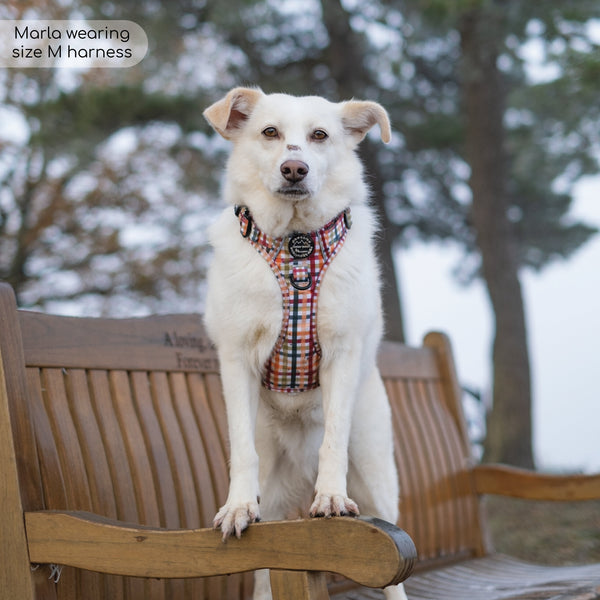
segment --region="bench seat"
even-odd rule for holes
[[[415,574],[406,581],[405,587],[409,600],[516,600],[524,599],[581,600],[595,600],[600,598],[600,567],[594,564],[590,565],[555,567],[537,565],[515,559],[504,555],[495,554],[485,557],[462,561],[458,564]],[[383,593],[379,590],[360,588],[333,595],[331,600],[383,600]]]

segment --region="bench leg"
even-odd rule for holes
[[[294,571],[270,570],[270,577],[273,600],[329,600],[326,582],[325,573],[309,571]]]

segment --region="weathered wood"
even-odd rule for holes
[[[485,464],[474,467],[472,474],[476,491],[480,494],[500,495],[524,499],[537,500],[572,501],[579,501],[592,500],[600,498],[600,474],[590,475],[577,474],[561,475],[546,474],[503,465],[490,465]]]
[[[146,318],[120,319],[107,319],[60,317],[33,312],[21,311],[20,316],[26,364],[30,366],[72,368],[114,369],[152,371],[165,369],[186,372],[218,372],[216,352],[211,346],[205,333],[199,315],[157,315]]]
[[[462,409],[460,405],[460,389],[451,377],[451,366],[446,355],[448,345],[441,334],[430,334],[427,339],[430,345],[416,355],[425,357],[435,365],[435,374],[431,378],[386,375],[384,381],[392,409],[397,464],[401,488],[400,522],[413,538],[418,548],[421,566],[429,560],[433,566],[441,558],[481,555],[481,530],[478,504],[474,495],[469,473],[473,461],[469,445],[463,439],[467,428],[462,426]]]
[[[16,456],[17,472],[21,493],[21,501],[25,510],[33,510],[41,507],[42,497],[40,486],[40,476],[32,417],[26,400],[28,393],[25,376],[22,336],[17,317],[17,309],[15,297],[11,287],[0,281],[0,356],[4,369],[4,383],[14,444],[20,450]]]
[[[329,598],[325,574],[321,572],[307,571],[281,571],[271,570],[270,577],[273,600],[328,600]]]
[[[546,600],[594,600],[600,596],[600,565],[592,565],[569,567],[553,567],[534,565],[500,555],[496,555],[466,561],[411,577],[405,584],[407,594],[410,600]]]
[[[131,576],[180,578],[227,574],[266,568],[292,570],[321,570],[339,573],[365,586],[382,587],[403,581],[411,571],[416,557],[416,551],[408,535],[386,523],[375,519],[359,519],[343,518],[269,522],[252,524],[240,539],[233,538],[224,543],[219,532],[212,529],[176,530],[130,526],[92,514],[39,511],[24,513],[31,562],[56,563],[100,572]]]
[[[0,284],[0,467],[2,471],[0,545],[5,570],[0,571],[0,597],[45,600],[169,600],[250,600],[253,568],[270,567],[276,599],[326,599],[322,571],[341,572],[370,585],[384,585],[406,578],[412,566],[414,551],[410,537],[391,526],[349,519],[319,520],[253,524],[241,538],[222,543],[219,533],[207,528],[228,494],[228,446],[226,417],[216,359],[198,316],[182,315],[127,319],[74,319],[17,311],[11,289]],[[486,554],[485,523],[480,513],[479,494],[500,493],[522,497],[566,500],[600,498],[600,476],[548,476],[488,465],[474,467],[449,340],[442,334],[428,334],[421,349],[385,342],[378,358],[391,405],[395,453],[401,486],[400,522],[419,548],[419,561],[406,585],[410,600],[475,600],[594,597],[589,595],[600,583],[599,565],[558,573],[495,556],[473,559]],[[382,599],[382,592],[328,576],[328,588],[337,600]],[[33,561],[73,564],[90,569],[65,566],[58,586],[48,580],[49,568],[43,565],[30,577],[28,550]],[[104,574],[102,570],[146,577]],[[202,578],[207,573],[233,573]]]
[[[592,565],[557,567],[535,565],[501,555],[491,556],[461,561],[453,565],[446,565],[411,576],[404,584],[409,600],[598,600],[600,596],[600,565]],[[383,594],[378,590],[363,588],[332,594],[331,600],[383,600]]]
[[[412,348],[393,342],[385,341],[382,342],[378,356],[378,366],[383,378],[389,378],[400,379],[404,378],[415,379],[435,379],[439,377],[439,372],[434,352],[427,348]]]
[[[456,485],[457,497],[463,498],[461,528],[463,539],[469,540],[475,556],[481,557],[492,551],[489,529],[482,513],[482,506],[475,497],[474,491],[468,473],[475,462],[472,452],[466,419],[463,407],[463,393],[459,381],[450,340],[444,333],[436,332],[430,332],[424,336],[423,345],[434,351],[436,356],[440,380],[440,390],[436,395],[437,402],[446,407],[454,422],[457,436],[450,436],[447,427],[436,435],[441,440],[445,440],[448,447],[460,445],[460,450],[456,449],[449,456],[453,456],[455,464],[463,460],[462,468],[459,472]],[[465,550],[464,544],[460,549]]]
[[[459,383],[451,346],[449,338],[445,334],[438,332],[429,332],[424,339],[424,345],[434,351],[437,359],[437,369],[443,389],[443,393],[439,395],[439,399],[446,404],[454,419],[460,435],[461,440],[464,446],[465,455],[471,455],[466,418],[465,417],[462,402],[462,391]]]
[[[22,524],[22,507],[17,474],[16,461],[7,397],[3,363],[0,356],[0,463],[2,471],[2,482],[0,486],[0,507],[2,507],[2,518],[0,518],[0,592],[0,598],[18,598],[24,600],[32,600],[34,596],[28,557],[27,542]]]

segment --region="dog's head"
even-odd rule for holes
[[[386,111],[378,103],[366,101],[352,101],[333,103],[316,96],[296,97],[284,94],[264,94],[260,89],[236,88],[204,111],[204,116],[217,132],[234,143],[228,167],[228,195],[231,202],[248,205],[250,196],[259,203],[269,201],[278,205],[314,205],[327,203],[329,214],[355,202],[364,200],[364,186],[362,182],[362,166],[353,150],[375,124],[379,124],[382,140],[387,143],[391,138],[390,123]]]

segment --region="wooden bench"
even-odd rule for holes
[[[227,447],[225,415],[215,354],[208,343],[198,316],[182,315],[119,320],[67,318],[17,310],[11,288],[0,283],[0,467],[2,471],[0,537],[0,598],[9,600],[182,599],[232,600],[251,597],[252,569],[270,567],[275,599],[327,599],[324,571],[343,574],[327,577],[329,594],[338,599],[383,598],[380,587],[403,580],[412,572],[415,554],[411,539],[402,530],[378,520],[339,518],[253,524],[240,539],[222,543],[219,532],[210,529],[211,519],[227,495]],[[401,487],[401,525],[415,541],[419,556],[415,573],[405,584],[410,600],[438,599],[591,598],[600,585],[600,565],[554,568],[533,566],[489,552],[479,495],[489,493],[564,500],[600,498],[600,476],[544,477],[507,468],[473,465],[460,399],[461,395],[447,338],[440,334],[428,334],[421,349],[386,343],[381,350],[380,365],[392,404]]]

